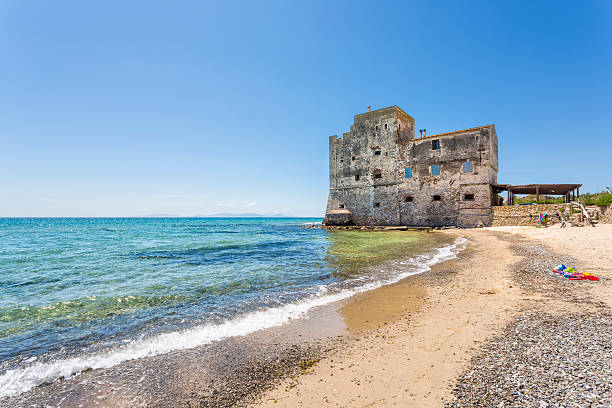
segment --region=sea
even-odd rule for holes
[[[42,384],[76,376],[85,371],[111,367],[127,361],[200,346],[286,324],[290,320],[306,318],[312,310],[429,270],[433,264],[452,258],[465,247],[466,240],[443,234],[403,231],[327,230],[320,228],[321,218],[0,218],[0,399],[27,392]]]

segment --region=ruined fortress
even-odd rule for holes
[[[493,207],[497,202],[498,143],[494,125],[489,125],[434,135],[415,138],[414,119],[397,106],[393,106],[356,115],[349,132],[344,133],[341,138],[331,136],[329,142],[329,165],[330,187],[324,225],[331,226],[359,225],[414,226],[454,226],[469,227],[493,224]]]

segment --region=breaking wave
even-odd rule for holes
[[[452,244],[441,247],[434,252],[397,262],[406,267],[401,269],[401,273],[371,281],[333,293],[333,288],[321,286],[317,294],[298,302],[249,313],[221,323],[201,325],[185,330],[165,333],[139,340],[135,340],[125,345],[103,352],[47,362],[35,362],[24,368],[9,369],[0,376],[0,398],[20,394],[42,384],[77,375],[86,370],[112,367],[126,361],[157,355],[177,350],[192,348],[231,337],[246,335],[259,330],[282,325],[293,319],[303,318],[313,308],[346,299],[356,294],[366,292],[380,287],[398,282],[404,278],[430,270],[431,266],[437,263],[456,258],[457,254],[466,247],[468,240],[460,236]]]

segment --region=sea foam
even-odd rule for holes
[[[396,275],[331,294],[327,287],[322,286],[316,295],[302,301],[264,310],[252,312],[219,324],[200,325],[186,330],[165,333],[132,342],[105,352],[41,363],[34,363],[27,367],[8,370],[0,376],[0,398],[19,394],[27,391],[39,385],[74,376],[86,370],[112,367],[126,361],[157,355],[177,350],[192,348],[231,337],[246,335],[259,330],[282,325],[291,320],[305,317],[308,311],[316,307],[343,300],[356,294],[366,292],[387,285],[395,283],[409,276],[428,271],[434,264],[455,258],[457,253],[465,249],[468,241],[463,237],[459,237],[451,244],[438,248],[433,254],[421,255],[400,263],[409,266]]]

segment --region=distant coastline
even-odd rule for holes
[[[276,214],[243,213],[216,213],[214,214],[204,215],[200,214],[189,216],[183,216],[175,214],[153,214],[138,216],[134,218],[314,218],[312,217],[293,217],[278,213]]]
[[[293,219],[323,219],[323,216],[295,216],[280,214],[274,214],[270,215],[250,213],[235,214],[227,213],[218,213],[220,214],[202,215],[194,215],[188,216],[172,214],[155,214],[145,215],[123,216],[0,216],[0,219],[97,219],[95,218],[106,219],[123,218],[127,219],[140,218],[270,218]]]

